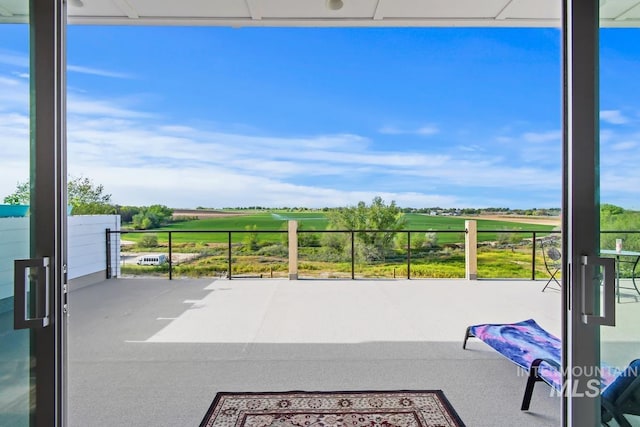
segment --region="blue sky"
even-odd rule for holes
[[[174,207],[277,206],[342,206],[379,196],[411,207],[560,207],[561,184],[561,90],[560,31],[555,29],[396,29],[117,27],[70,26],[68,33],[68,132],[70,173],[103,184],[115,203],[140,205],[160,203]],[[602,160],[602,200],[640,209],[637,195],[640,135],[639,86],[633,80],[640,72],[640,30],[607,30],[602,32],[601,96]],[[25,26],[0,25],[0,130],[6,149],[0,191],[3,196],[27,177],[28,74]]]

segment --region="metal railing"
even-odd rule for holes
[[[141,234],[148,233],[157,235],[166,234],[168,243],[168,274],[169,280],[173,279],[174,268],[173,257],[173,236],[177,234],[219,234],[226,235],[227,267],[226,276],[229,280],[233,278],[233,235],[260,234],[287,234],[289,230],[149,230],[114,230],[106,229],[107,278],[112,277],[111,242],[111,236],[115,234],[125,235],[130,234]],[[406,278],[411,279],[412,256],[411,233],[433,233],[438,234],[455,233],[466,234],[466,229],[384,230],[307,230],[299,229],[296,234],[313,233],[344,233],[349,235],[350,247],[351,279],[356,279],[356,233],[406,233],[406,263],[407,271]],[[548,230],[496,229],[494,230],[477,230],[478,235],[487,233],[498,234],[514,234],[531,236],[531,280],[536,280],[536,261],[537,243],[542,237],[562,233],[558,230]],[[640,233],[640,231],[623,231],[609,230],[601,233]]]

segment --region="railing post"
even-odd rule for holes
[[[106,237],[106,279],[110,279],[112,277],[111,246],[111,229],[107,228],[105,233]]]
[[[230,230],[228,233],[228,280],[232,280],[232,233]]]
[[[354,240],[355,242],[354,236],[354,232],[355,231],[351,230],[351,279],[354,280],[355,278],[355,249]]]
[[[407,279],[411,278],[410,272],[411,266],[411,246],[410,231],[407,231]]]
[[[536,262],[536,233],[535,231],[531,234],[533,234],[532,249],[532,269],[531,280],[535,280]]]
[[[172,280],[172,232],[168,230],[168,244],[169,258],[168,263],[169,261],[169,280]]]
[[[288,220],[288,241],[289,263],[289,280],[298,280],[298,232],[297,234],[298,226],[298,222],[295,220]]]
[[[465,276],[467,280],[477,280],[477,222],[474,220],[466,220],[465,223]]]

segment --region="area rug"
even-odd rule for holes
[[[333,392],[238,393],[218,393],[199,427],[464,427],[463,423],[441,390],[424,391]]]

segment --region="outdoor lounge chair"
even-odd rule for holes
[[[550,240],[541,239],[540,241],[545,267],[550,276],[548,281],[543,288],[542,291],[543,293],[551,283],[555,282],[559,288],[561,288],[561,284],[557,278],[557,275],[560,271],[562,267],[562,256],[560,250],[552,244]]]
[[[562,393],[561,356],[561,341],[538,325],[532,318],[515,324],[484,324],[469,326],[466,331],[463,346],[465,350],[468,338],[475,337],[481,340],[522,369],[528,374],[521,410],[528,410],[534,387],[537,382],[543,382]],[[640,360],[633,360],[624,371],[603,364],[601,368],[601,382],[602,420],[606,423],[614,418],[620,427],[632,427],[623,414],[640,415]]]
[[[605,424],[613,418],[620,427],[630,427],[633,425],[623,416],[626,414],[640,416],[640,375],[640,359],[636,359],[630,363],[628,367],[601,393],[602,409],[602,420]]]

